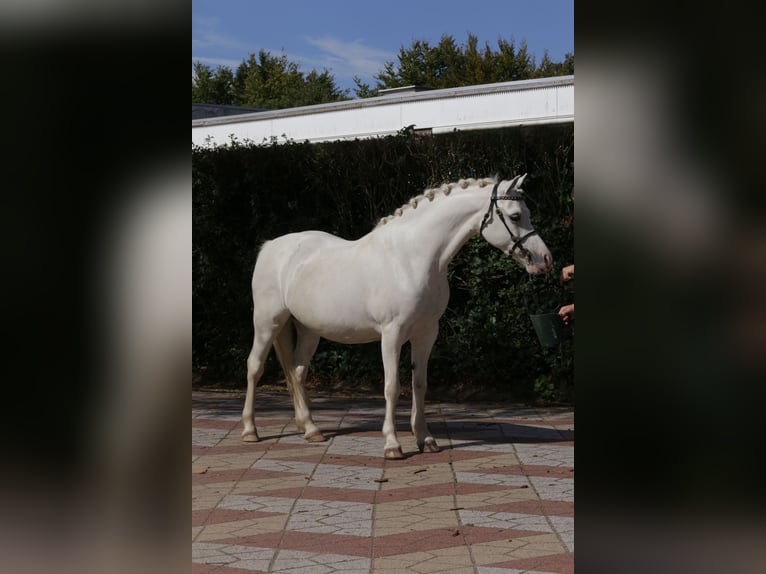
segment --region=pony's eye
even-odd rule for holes
[[[519,221],[521,218],[521,214],[517,212],[515,212],[510,214],[510,219],[513,221]]]

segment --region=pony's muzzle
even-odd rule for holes
[[[529,274],[534,275],[547,273],[552,269],[553,259],[548,249],[544,247],[541,255],[540,252],[534,253],[524,249],[525,261],[525,269]]]

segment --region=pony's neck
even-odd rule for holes
[[[482,216],[480,212],[480,206],[483,202],[484,194],[480,193],[475,190],[469,190],[463,193],[456,194],[456,197],[452,198],[453,204],[448,207],[453,210],[445,219],[447,234],[442,237],[441,245],[437,248],[435,256],[438,260],[438,267],[440,271],[446,273],[449,264],[469,239],[479,233],[480,221]],[[445,203],[451,200],[447,198]]]
[[[406,245],[409,257],[431,268],[435,266],[440,273],[446,273],[451,261],[468,240],[479,232],[480,223],[483,213],[482,206],[489,203],[488,194],[474,188],[452,190],[450,195],[436,198],[432,201],[424,200],[416,207],[417,211],[404,214],[382,227],[390,232],[392,240]]]

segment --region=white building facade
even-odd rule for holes
[[[557,77],[436,90],[418,90],[414,88],[400,88],[388,91],[377,97],[295,108],[192,120],[192,143],[201,146],[227,145],[233,138],[241,142],[265,143],[293,140],[315,142],[368,138],[394,134],[411,125],[417,132],[434,134],[460,130],[489,129],[514,126],[574,122],[574,76]]]

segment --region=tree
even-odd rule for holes
[[[424,40],[415,40],[409,48],[401,47],[396,62],[386,62],[383,69],[375,77],[377,84],[375,88],[354,77],[355,86],[354,93],[361,98],[375,96],[379,90],[412,85],[420,85],[435,88],[448,88],[525,79],[574,74],[574,54],[567,53],[563,62],[553,62],[546,51],[538,67],[524,40],[518,45],[512,40],[499,39],[496,51],[486,42],[482,48],[476,36],[469,34],[465,45],[459,46],[451,35],[443,35],[436,47]]]
[[[236,96],[238,105],[277,109],[303,104],[292,102],[296,96],[303,79],[296,64],[288,61],[286,55],[274,56],[261,49],[256,60],[255,54],[250,54],[248,59],[237,69],[237,74],[243,74],[244,80],[241,84],[244,90]]]
[[[469,33],[465,44],[459,46],[452,35],[443,35],[436,46],[425,40],[415,40],[409,48],[400,47],[396,63],[389,60],[375,77],[375,88],[361,81],[358,76],[353,78],[356,87],[352,90],[358,98],[374,97],[382,89],[414,85],[436,88],[446,88],[574,74],[574,54],[568,52],[562,62],[553,61],[546,50],[538,66],[523,40],[518,46],[513,40],[498,39],[496,50],[487,42],[480,46],[478,37]],[[327,71],[302,73],[297,64],[288,60],[286,54],[274,55],[261,49],[257,54],[250,53],[235,70],[220,66],[215,70],[199,62],[193,65],[192,103],[228,104],[273,109],[278,109],[340,101],[349,99],[348,90],[341,90],[336,86],[334,76]]]
[[[319,74],[316,70],[312,70],[305,78],[302,96],[305,102],[300,105],[310,105],[345,100],[349,99],[345,91],[340,90],[335,84],[333,76],[326,70]]]
[[[192,101],[199,103],[230,104],[243,106],[278,109],[324,103],[349,99],[347,93],[336,86],[334,78],[328,71],[318,72],[314,69],[305,76],[300,70],[297,64],[288,60],[285,54],[274,56],[269,51],[260,50],[257,56],[252,53],[239,65],[234,73],[228,68],[220,67],[214,71],[207,66],[198,62],[194,64],[194,73],[192,85]]]
[[[363,82],[359,76],[356,75],[352,78],[356,86],[354,90],[355,94],[360,98],[365,98],[372,97],[377,95],[377,90],[372,88],[371,88],[369,84]]]
[[[546,50],[535,74],[536,77],[549,77],[574,74],[574,55],[570,53],[565,54],[564,62],[553,62],[549,57],[547,50]]]
[[[220,66],[214,71],[209,67],[197,61],[193,66],[194,74],[192,84],[192,103],[212,103],[229,105],[233,103],[233,89],[234,76],[230,69]]]

